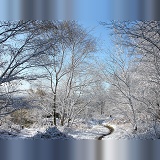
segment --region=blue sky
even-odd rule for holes
[[[104,59],[104,55],[106,58],[106,54],[108,54],[108,52],[112,52],[114,48],[114,44],[113,44],[111,35],[109,34],[113,31],[111,29],[107,29],[107,28],[99,24],[99,21],[95,20],[82,20],[77,22],[79,23],[79,24],[86,29],[90,31],[91,30],[90,34],[94,36],[94,37],[98,39],[98,45],[97,43],[98,50],[96,56],[97,57],[100,59]],[[110,21],[105,21],[108,22]]]
[[[91,33],[93,36],[98,37],[102,40],[107,42],[105,43],[109,45],[112,44],[109,33],[112,31],[99,24],[100,21],[96,20],[91,20],[89,21],[85,20],[81,20],[77,22],[85,28],[89,30],[92,30]]]

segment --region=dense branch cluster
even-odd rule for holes
[[[154,127],[156,130],[156,124],[158,124],[160,119],[159,112],[160,114],[159,101],[159,92],[160,94],[159,86],[160,52],[160,30],[159,21],[129,21],[121,22],[117,21],[113,21],[109,24],[103,22],[102,24],[110,28],[112,27],[113,29],[114,40],[116,44],[119,49],[116,50],[117,55],[111,56],[112,62],[112,70],[109,74],[113,77],[109,80],[111,85],[110,90],[109,97],[116,97],[117,101],[117,104],[114,98],[113,102],[118,106],[122,108],[120,109],[126,110],[124,106],[129,105],[132,111],[133,123],[137,125],[140,114],[143,114],[148,118],[144,120],[149,124],[154,120]],[[129,111],[127,111],[129,116]]]

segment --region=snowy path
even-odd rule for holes
[[[103,138],[113,133],[114,132],[114,128],[113,127],[108,125],[104,125],[104,127],[105,127],[110,131],[106,134],[103,134],[96,139],[100,140],[103,140]]]
[[[91,129],[85,128],[87,129],[77,130],[70,130],[67,132],[66,133],[72,136],[76,139],[97,139],[103,135],[103,136],[105,135],[109,135],[111,133],[109,129],[110,128],[105,127],[107,126],[99,125],[94,125]]]

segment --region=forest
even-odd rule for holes
[[[149,139],[154,140],[160,138],[160,37],[160,21],[114,21],[98,22],[96,23],[110,33],[107,38],[111,39],[113,46],[109,47],[99,43],[99,39],[87,28],[79,24],[79,21],[45,21],[32,20],[22,21],[0,21],[0,139],[81,139],[95,139],[99,140],[114,139]]]

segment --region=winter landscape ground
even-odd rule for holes
[[[87,121],[85,121],[81,119],[77,120],[76,124],[71,127],[63,126],[59,126],[57,127],[48,125],[44,126],[38,126],[35,125],[29,128],[20,129],[19,125],[12,124],[10,128],[6,128],[9,126],[1,126],[0,135],[0,139],[31,139],[35,140],[40,139],[50,139],[57,140],[55,139],[66,140],[81,140],[89,139],[96,140],[119,139],[123,139],[127,140],[132,139],[151,140],[155,140],[157,139],[155,131],[152,128],[148,129],[149,128],[143,126],[143,123],[139,124],[141,128],[140,128],[138,132],[135,132],[132,127],[130,123],[126,123],[120,118],[111,119],[110,117],[106,118],[96,119],[91,119]],[[110,127],[112,128],[108,128],[108,126]]]

